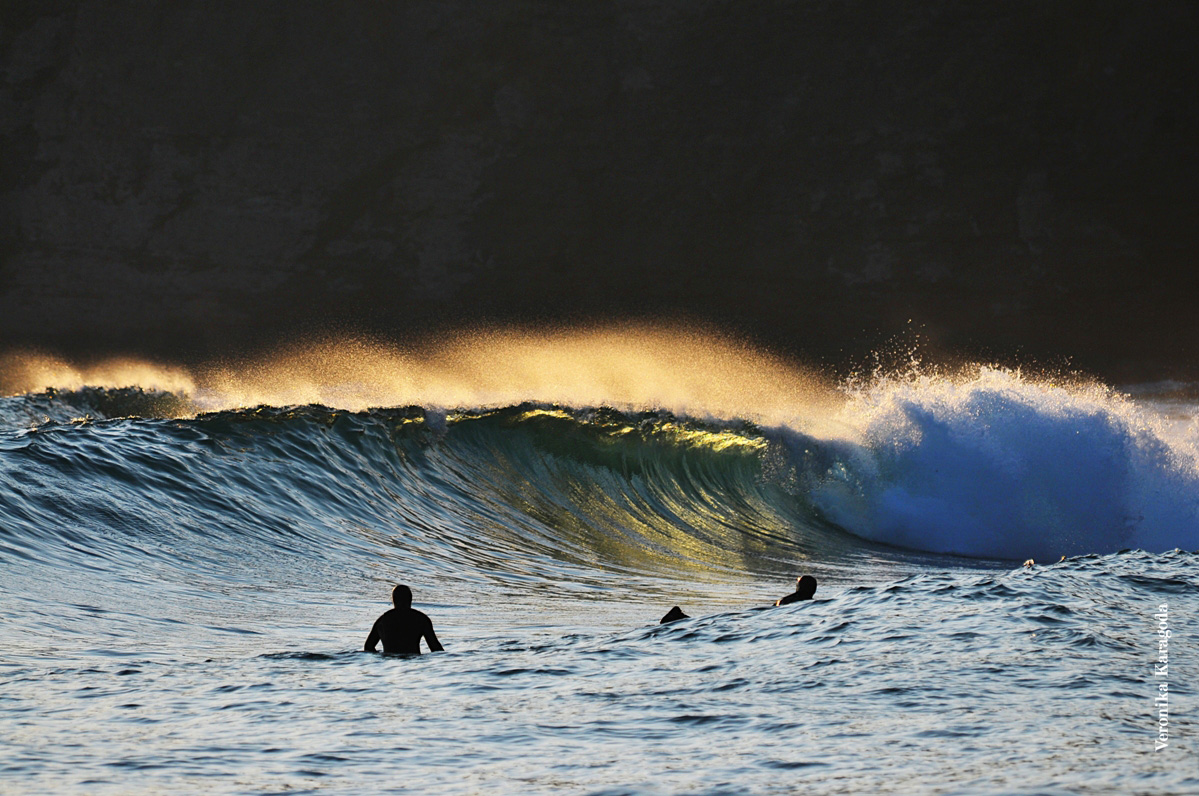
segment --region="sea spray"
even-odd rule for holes
[[[829,379],[719,331],[703,326],[629,323],[545,330],[502,328],[464,332],[402,345],[361,337],[292,341],[258,355],[184,365],[128,359],[75,363],[50,355],[15,352],[0,358],[0,393],[11,395],[80,387],[137,388],[187,394],[198,410],[216,411],[264,405],[281,406],[312,404],[353,411],[415,405],[432,408],[499,408],[531,401],[579,408],[607,406],[630,410],[664,410],[694,417],[796,424],[820,418],[841,399]]]
[[[1193,430],[1180,434],[1121,394],[1099,385],[1061,385],[994,368],[980,368],[973,376],[914,376],[878,379],[853,391],[837,417],[851,433],[839,445],[838,462],[810,484],[814,504],[827,519],[865,538],[918,549],[968,555],[1042,559],[1135,547],[1156,550],[1199,547],[1199,442]]]

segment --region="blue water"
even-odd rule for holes
[[[1039,384],[1003,372],[984,373],[974,380],[883,380],[850,389],[818,424],[776,424],[614,408],[526,403],[481,409],[379,408],[354,412],[322,406],[236,408],[207,412],[189,396],[93,388],[0,398],[0,793],[310,792],[589,793],[1198,793],[1195,617],[1199,616],[1199,554],[1196,402],[1184,393],[1127,395],[1104,388]],[[361,643],[396,581],[410,584],[447,651],[405,660],[361,653]],[[769,609],[802,572],[820,579],[815,601]],[[1168,674],[1156,676],[1162,604],[1170,627]],[[1156,696],[1168,686],[1168,737],[1160,750]],[[694,618],[665,627],[655,623],[675,603]]]

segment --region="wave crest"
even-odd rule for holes
[[[716,570],[788,568],[797,560],[843,559],[847,549],[878,556],[876,543],[930,553],[1021,560],[1140,549],[1199,548],[1199,429],[1174,403],[1169,417],[1102,385],[1058,383],[985,367],[958,378],[924,375],[882,379],[844,390],[839,403],[799,401],[787,409],[795,421],[767,424],[665,412],[524,402],[502,408],[337,410],[318,406],[232,409],[204,415],[194,397],[138,389],[54,391],[0,400],[0,425],[16,434],[48,422],[135,416],[177,419],[174,423],[133,422],[136,435],[103,434],[90,441],[97,459],[119,458],[121,446],[152,445],[164,459],[179,458],[180,430],[254,453],[233,472],[222,458],[185,456],[199,503],[231,489],[257,490],[268,474],[294,494],[314,493],[299,509],[279,503],[278,494],[254,494],[254,501],[282,516],[313,514],[312,538],[321,537],[320,523],[417,534],[413,565],[440,522],[463,530],[457,545],[475,548],[496,542],[581,563],[587,550],[645,573],[683,559]],[[344,479],[349,471],[357,483],[349,492],[323,491],[312,485]],[[78,475],[64,468],[59,495],[82,493]],[[137,483],[139,473],[121,471],[120,480]],[[212,524],[235,524],[244,519],[215,517]],[[129,500],[155,501],[150,491]]]
[[[1194,423],[1180,430],[1118,393],[1099,385],[1061,385],[1024,378],[1016,372],[985,368],[969,379],[922,377],[879,380],[852,393],[839,418],[852,435],[838,445],[837,462],[810,485],[813,503],[826,518],[864,538],[923,550],[978,556],[1044,559],[1137,547],[1158,552],[1176,547],[1199,548],[1199,440]]]

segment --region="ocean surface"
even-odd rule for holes
[[[530,399],[448,404],[244,403],[211,388],[174,390],[79,386],[14,394],[0,400],[0,793],[447,793],[730,794],[759,793],[1199,794],[1199,643],[1199,397],[1191,385],[1165,384],[1123,389],[1030,379],[1012,371],[982,369],[968,378],[876,378],[837,387],[820,402],[798,403],[789,417],[641,400],[640,406]],[[446,652],[402,659],[362,652],[363,639],[401,581],[433,621]],[[820,580],[814,601],[769,608],[805,572]],[[660,627],[657,620],[676,604],[693,618]]]

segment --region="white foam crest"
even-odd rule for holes
[[[919,375],[880,379],[852,391],[838,418],[851,432],[841,451],[842,468],[831,471],[813,490],[814,504],[826,517],[863,538],[921,550],[1013,559],[1055,560],[1062,555],[1111,552],[1132,547],[1158,552],[1176,547],[1199,549],[1199,432],[1193,422],[1182,429],[1106,386],[1061,384],[1023,377],[1017,372],[984,367],[968,378]]]

